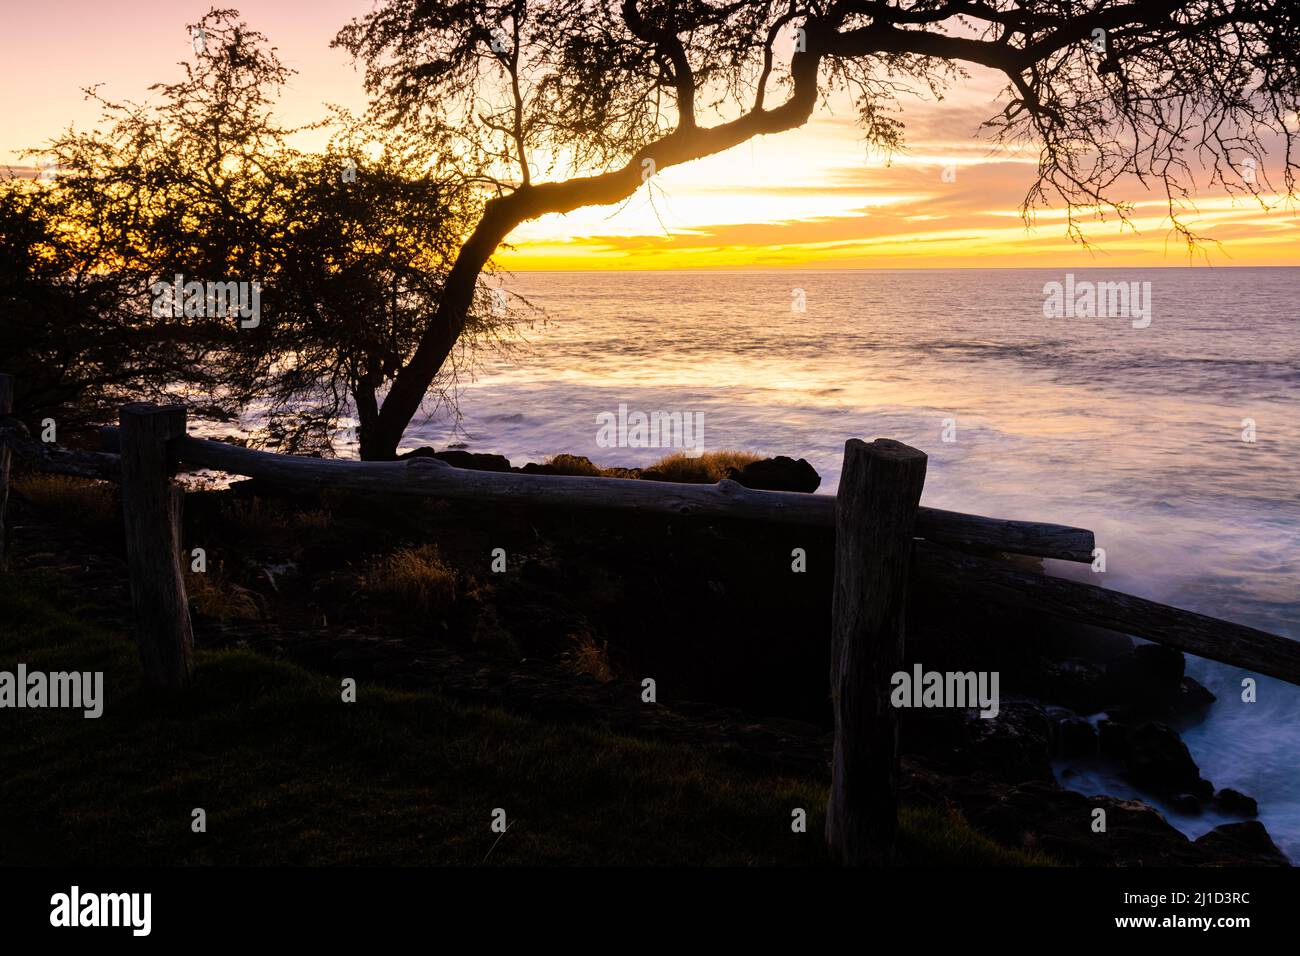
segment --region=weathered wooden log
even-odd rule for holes
[[[1094,561],[1095,538],[1092,531],[1063,525],[996,518],[922,507],[917,514],[917,536],[937,543],[1085,563]]]
[[[117,482],[120,478],[120,459],[117,454],[69,450],[54,445],[32,440],[24,428],[16,426],[0,426],[0,441],[12,454],[12,458],[35,471]]]
[[[135,637],[144,669],[145,683],[151,687],[179,689],[187,683],[193,671],[191,624],[180,556],[181,495],[170,479],[177,461],[169,443],[185,434],[186,414],[183,406],[160,407],[137,402],[121,408],[121,491],[130,582],[135,622]]]
[[[1020,607],[1029,607],[1061,618],[1088,623],[1160,643],[1199,656],[1300,685],[1300,642],[1259,630],[1086,583],[1021,571],[994,560],[965,554],[927,542],[918,542],[914,555],[917,573],[948,586],[969,589]]]
[[[831,693],[835,726],[831,787],[826,816],[826,839],[833,859],[844,865],[885,865],[892,860],[897,829],[898,718],[890,702],[891,676],[903,666],[904,622],[916,511],[924,483],[927,455],[899,442],[881,439],[868,444],[856,439],[846,442],[842,475],[837,496],[835,575],[832,606]]]
[[[398,494],[435,495],[450,498],[510,501],[535,505],[570,505],[676,515],[702,515],[801,525],[833,527],[836,501],[831,496],[755,490],[726,479],[714,485],[476,471],[456,468],[434,458],[415,458],[398,462],[360,462],[277,455],[220,442],[189,437],[176,444],[185,463],[288,485],[307,485]],[[936,542],[1090,563],[1095,542],[1091,531],[1052,524],[991,518],[923,507],[918,510],[916,534]],[[104,428],[102,436],[106,448],[116,448],[116,431]]]
[[[7,523],[6,517],[10,474],[12,458],[8,442],[0,437],[0,569],[6,565],[8,554],[6,545]],[[14,379],[10,374],[0,373],[0,419],[9,416],[13,411]]]

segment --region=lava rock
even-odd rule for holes
[[[1091,723],[1082,717],[1066,712],[1052,714],[1052,751],[1057,756],[1069,758],[1094,756],[1098,751],[1098,738],[1097,731]]]
[[[1127,722],[1109,714],[1107,718],[1100,721],[1097,726],[1099,751],[1103,755],[1116,760],[1122,760],[1127,752],[1127,738],[1133,727]]]
[[[1178,734],[1163,723],[1149,721],[1135,727],[1126,735],[1121,751],[1125,772],[1135,783],[1156,793],[1171,794],[1189,793],[1201,799],[1208,799],[1213,793],[1213,785],[1201,778],[1199,769]]]
[[[820,476],[806,459],[793,460],[785,455],[750,463],[741,469],[729,468],[727,477],[748,488],[763,490],[813,493],[820,486]]]
[[[1157,644],[1144,644],[1134,648],[1132,652],[1117,657],[1108,663],[1106,670],[1106,690],[1111,699],[1146,713],[1155,713],[1169,709],[1177,704],[1183,692],[1185,659],[1180,651]]]
[[[1182,813],[1189,814],[1200,814],[1202,811],[1202,804],[1200,799],[1196,795],[1188,793],[1181,793],[1172,798],[1170,802],[1174,809]]]
[[[539,464],[531,462],[516,470],[522,473],[531,474],[592,477],[601,475],[601,470],[586,457],[566,454],[553,456],[551,461]]]
[[[1248,865],[1275,865],[1290,866],[1289,860],[1272,840],[1262,823],[1257,820],[1221,825],[1194,841],[1194,845],[1210,850],[1232,862]]]
[[[421,446],[409,451],[398,455],[398,460],[404,460],[414,458],[432,458],[438,455],[436,449],[431,446]]]
[[[474,453],[455,449],[439,452],[428,446],[423,446],[398,456],[400,461],[415,458],[435,458],[455,467],[473,470],[496,472],[508,472],[512,470],[508,459],[502,455]]]
[[[1177,709],[1181,712],[1191,712],[1207,708],[1217,699],[1214,694],[1194,679],[1186,676],[1182,679]]]
[[[969,740],[967,748],[973,767],[998,778],[1012,782],[1053,779],[1050,761],[1050,721],[1044,708],[1033,700],[1004,697],[1000,703],[999,713],[993,718],[982,718],[977,710],[962,711]]]
[[[1080,714],[1097,713],[1106,703],[1105,671],[1095,663],[1078,658],[1068,658],[1063,660],[1043,659],[1040,669],[1040,689],[1045,699],[1061,703]]]
[[[1192,843],[1155,809],[1145,803],[1098,795],[1088,796],[1045,781],[1028,781],[1013,785],[994,781],[983,775],[963,773],[957,776],[910,758],[904,758],[901,785],[904,799],[917,804],[958,809],[973,827],[1007,846],[1043,851],[1059,863],[1095,866],[1199,866],[1246,862],[1275,864],[1280,861],[1265,851],[1232,840],[1204,845]],[[1098,808],[1105,811],[1106,828],[1103,834],[1092,830]]]
[[[1231,788],[1223,788],[1217,792],[1215,799],[1220,808],[1227,812],[1252,817],[1258,814],[1257,800]]]

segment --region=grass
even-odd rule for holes
[[[567,668],[575,673],[588,675],[603,683],[614,679],[616,675],[610,659],[608,642],[597,638],[589,630],[583,629],[569,635],[570,646],[561,656],[561,661]]]
[[[1007,848],[971,828],[956,809],[946,811],[931,807],[904,806],[900,809],[899,820],[901,835],[897,862],[901,865],[928,866],[940,861],[949,866],[1054,866],[1060,864],[1039,850]]]
[[[121,515],[115,486],[106,482],[70,476],[35,472],[26,472],[15,475],[13,482],[14,490],[43,510],[57,513],[62,521],[87,529],[101,530],[121,528]]]
[[[573,476],[592,477],[598,477],[606,474],[603,470],[584,457],[567,454],[559,454],[545,459],[545,464],[554,468],[558,474]]]
[[[244,534],[264,534],[269,531],[304,531],[328,528],[333,520],[331,513],[325,509],[310,510],[298,509],[280,502],[266,500],[258,496],[247,499],[237,498],[223,504],[223,520],[235,531]]]
[[[123,636],[87,625],[75,617],[75,602],[48,579],[18,572],[0,579],[0,669],[104,670],[104,716],[89,721],[79,711],[7,710],[0,745],[0,864],[667,864],[822,864],[823,781],[742,773],[715,751],[649,742],[595,728],[553,724],[361,681],[355,703],[342,703],[340,681],[245,651],[198,651],[195,682],[183,695],[160,695],[140,688],[135,650]],[[911,864],[1024,864],[1042,859],[1002,848],[971,832],[958,817],[911,809],[902,816],[901,857]],[[494,808],[504,808],[510,827],[500,841],[489,828]],[[793,833],[789,822],[793,808],[807,809],[807,833]],[[207,833],[190,832],[193,809],[206,810]]]
[[[404,612],[421,617],[445,612],[456,602],[458,588],[456,571],[442,559],[437,546],[428,544],[401,549],[376,559],[363,579],[363,589],[372,595],[390,601]]]
[[[692,483],[714,483],[726,477],[729,468],[742,469],[745,465],[761,460],[761,456],[746,452],[725,450],[705,453],[696,457],[689,457],[683,452],[677,452],[664,457],[647,469],[656,472],[664,481]]]
[[[191,607],[196,611],[208,617],[222,621],[233,620],[255,620],[265,616],[257,594],[230,581],[225,577],[220,566],[214,564],[205,572],[186,571],[186,591]]]

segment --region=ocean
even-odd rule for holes
[[[487,356],[473,381],[462,382],[459,423],[443,409],[409,429],[404,447],[430,445],[504,454],[516,465],[564,452],[587,456],[600,465],[646,465],[671,449],[601,447],[598,418],[619,410],[701,414],[704,447],[805,457],[823,477],[819,493],[834,493],[845,439],[890,437],[918,447],[930,456],[923,503],[934,507],[1088,527],[1107,553],[1107,586],[1300,639],[1300,268],[1205,268],[1155,269],[524,273],[503,277],[508,295],[525,297],[539,312],[514,358]],[[1282,850],[1300,862],[1300,688],[1261,678],[1256,703],[1241,701],[1241,671],[1189,657],[1188,672],[1219,696],[1207,719],[1182,733],[1205,778],[1258,798],[1261,818]],[[1044,310],[1054,282],[1074,292],[1100,282],[1122,282],[1135,294],[1127,311]],[[1086,792],[1138,797],[1122,782],[1090,766],[1058,767],[1063,784]],[[1171,822],[1193,837],[1233,818],[1209,811],[1192,817],[1156,803]],[[1091,579],[1087,568],[1053,563],[1054,572]]]

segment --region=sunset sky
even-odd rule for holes
[[[1065,235],[1061,210],[1042,211],[1028,230],[1015,211],[1033,179],[1035,154],[1007,155],[976,134],[980,122],[996,111],[997,77],[976,72],[942,103],[903,101],[908,151],[890,158],[866,152],[848,109],[822,110],[801,130],[749,142],[725,154],[663,171],[622,206],[586,209],[525,224],[511,237],[516,249],[501,254],[500,263],[510,269],[808,268],[1178,266],[1189,264],[1185,249],[1170,232],[1165,206],[1157,195],[1135,193],[1137,234],[1120,232],[1113,223],[1093,224],[1088,233],[1095,247],[1084,250]],[[7,8],[0,40],[0,163],[22,165],[21,150],[38,146],[69,124],[92,127],[97,112],[82,99],[81,87],[101,82],[108,98],[144,98],[149,84],[177,77],[176,61],[193,54],[184,25],[207,12],[208,3],[143,0],[124,5],[78,0],[52,0]],[[292,123],[319,118],[326,101],[360,109],[365,103],[360,77],[344,52],[328,46],[340,26],[370,9],[367,0],[314,0],[309,4],[245,0],[239,7],[249,25],[266,33],[287,65],[299,71],[284,96],[282,115]],[[1198,197],[1194,229],[1223,243],[1205,250],[1209,263],[1223,265],[1300,265],[1300,220],[1294,207],[1276,201],[1271,209],[1209,193]],[[948,163],[956,169],[955,181],[944,181]]]

